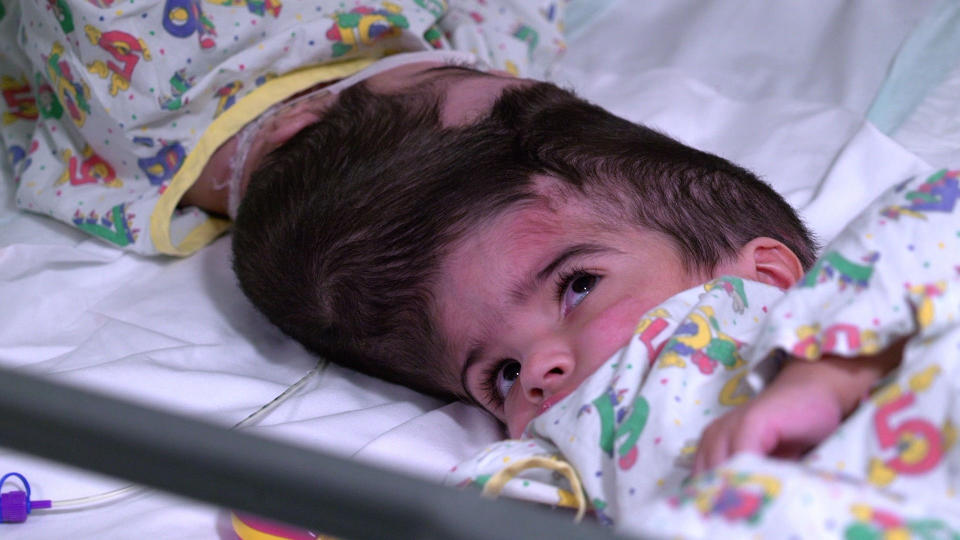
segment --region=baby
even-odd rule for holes
[[[397,163],[366,163],[356,148],[345,148],[330,164],[303,161],[292,144],[269,158],[241,208],[235,236],[235,267],[245,291],[281,328],[327,357],[434,394],[464,398],[489,410],[517,437],[537,411],[561,398],[627,342],[643,314],[671,296],[713,277],[728,274],[786,289],[796,282],[812,261],[813,241],[791,208],[774,191],[743,169],[616,117],[544,82],[506,90],[486,119],[465,128],[437,128],[434,110],[410,112],[424,117],[396,151]],[[392,104],[359,99],[347,91],[322,122],[300,134],[304,149],[330,145],[355,125],[365,126]],[[853,381],[868,386],[877,375],[838,367],[825,371],[846,389]],[[422,146],[435,146],[434,162],[418,163],[423,176],[407,178],[410,162]],[[376,168],[361,185],[347,175],[366,166]],[[460,159],[464,147],[489,151],[468,163]],[[703,456],[703,466],[718,463],[727,453],[718,450]],[[786,370],[801,372],[828,368],[800,365]],[[386,125],[369,136],[389,140]],[[759,444],[754,435],[730,448]],[[833,411],[835,425],[846,402]],[[308,183],[316,195],[304,198]],[[773,452],[777,441],[763,441]]]
[[[685,270],[670,253],[648,242],[646,252],[668,263],[658,272],[627,252],[628,265],[610,259],[588,262],[558,295],[562,317],[578,319],[573,335],[550,332],[535,324],[516,334],[507,320],[490,341],[537,355],[515,353],[490,376],[494,408],[515,439],[495,445],[450,471],[450,484],[482,486],[484,491],[594,511],[599,520],[642,535],[712,537],[736,535],[869,538],[891,533],[957,537],[959,505],[951,500],[958,481],[956,382],[960,358],[960,280],[957,275],[960,171],[939,171],[894,187],[871,205],[839,235],[805,277],[783,271],[792,265],[790,253],[764,237],[748,242],[734,262],[718,270],[730,274],[682,291]],[[614,321],[642,296],[645,286],[676,293],[641,314],[636,324],[618,328]],[[608,354],[604,346],[626,334],[625,348],[596,360],[589,353]],[[757,245],[776,250],[780,261],[759,264]],[[775,274],[796,283],[784,296]],[[886,374],[884,386],[866,399]]]
[[[645,259],[651,272],[670,268],[673,282],[653,291],[626,316],[631,327],[642,313],[670,295],[737,263],[740,250],[752,242],[744,261],[756,250],[761,264],[782,263],[764,274],[784,288],[814,261],[814,244],[791,208],[771,188],[744,169],[615,116],[550,84],[525,80],[504,89],[496,100],[467,122],[445,125],[436,104],[386,94],[370,100],[364,85],[345,90],[319,121],[268,157],[252,177],[238,212],[233,238],[234,268],[244,292],[271,321],[311,350],[366,373],[443,397],[481,403],[475,346],[482,336],[466,335],[454,323],[471,323],[482,331],[500,316],[484,306],[497,298],[478,298],[454,287],[468,277],[519,298],[547,285],[580,256],[600,254],[592,236],[630,233],[616,249],[623,252],[631,241],[641,241],[634,256]],[[531,240],[532,247],[559,249],[559,241],[577,241],[541,261],[532,282],[496,281],[488,272],[520,268],[518,257],[531,255],[523,244],[504,252],[506,236]],[[570,220],[568,234],[549,247],[537,240],[537,233]],[[669,252],[686,270],[682,276],[666,259],[642,256],[649,243]],[[488,259],[492,268],[480,269],[464,257],[480,249],[508,256]],[[612,343],[608,355],[625,343]],[[317,156],[317,147],[331,149]]]
[[[592,204],[571,194],[564,198],[547,194],[563,192],[556,180],[540,176],[534,183],[545,200],[510,209],[463,239],[450,251],[440,270],[434,294],[439,330],[450,345],[455,366],[469,398],[503,421],[511,437],[521,437],[529,421],[563,399],[631,340],[642,317],[662,302],[713,277],[734,276],[740,290],[745,279],[785,290],[802,277],[802,266],[794,253],[781,242],[762,235],[749,241],[733,255],[708,270],[690,270],[676,245],[664,234],[601,214]],[[895,351],[871,362],[825,357],[818,363],[790,361],[759,398],[714,423],[706,432],[697,454],[696,471],[714,467],[739,450],[797,456],[833,431],[874,383],[897,362]],[[752,335],[739,340],[752,343]]]
[[[825,294],[842,299],[868,286],[871,254],[858,253],[864,265],[839,255],[814,264],[815,243],[792,209],[770,187],[742,168],[615,116],[550,84],[519,80],[464,122],[444,123],[437,104],[388,95],[366,100],[363,85],[344,92],[320,121],[268,156],[252,178],[238,213],[233,243],[235,269],[244,292],[276,325],[310,349],[355,369],[437,395],[475,402],[506,424],[511,437],[528,435],[560,442],[539,426],[563,411],[577,389],[603,375],[607,362],[622,346],[643,347],[643,363],[610,361],[620,376],[633,368],[634,388],[652,384],[650,363],[659,353],[693,354],[692,342],[680,339],[686,323],[728,336],[703,343],[700,373],[728,373],[709,383],[730,413],[701,415],[702,442],[676,446],[668,461],[695,453],[694,470],[708,471],[739,451],[797,457],[829,435],[885,373],[898,363],[903,340],[915,331],[909,302],[900,301],[887,335],[858,334],[836,341],[836,325],[805,330],[810,346],[785,349],[814,363],[779,359],[747,362],[739,352],[743,344],[783,337],[758,325],[781,292],[801,280],[840,285]],[[647,414],[639,402],[614,393],[605,405],[594,404],[600,432],[600,456],[637,444]],[[613,520],[611,482],[606,475],[597,490],[587,485],[592,510]],[[755,400],[735,382],[748,378],[772,381]],[[677,488],[690,471],[664,479],[650,474],[650,488]],[[658,326],[674,327],[676,340],[653,339]],[[688,318],[654,316],[665,301],[677,303],[669,311]],[[571,478],[589,478],[589,469],[574,463]],[[720,276],[709,295],[700,299],[703,283]],[[889,282],[900,288],[902,268],[894,268]],[[838,357],[843,356],[871,356],[870,362]],[[316,147],[333,149],[315,160]]]

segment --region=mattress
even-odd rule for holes
[[[794,205],[823,242],[829,239],[882,189],[926,167],[926,159],[865,119],[904,42],[937,4],[934,0],[856,2],[825,0],[812,10],[805,2],[619,1],[573,2],[567,53],[553,74],[555,81],[631,120],[649,124],[692,145],[715,152],[756,171]],[[18,368],[62,382],[230,427],[274,398],[316,366],[317,359],[272,327],[243,297],[230,270],[229,237],[223,237],[189,259],[148,259],[118,250],[43,217],[16,211],[11,186],[0,184],[0,365]],[[483,411],[461,403],[447,403],[330,364],[259,422],[243,430],[439,482],[449,468],[504,435],[500,426]],[[0,524],[3,538],[232,538],[229,510],[150,490],[54,512],[34,513],[24,525]],[[127,482],[0,448],[0,473],[16,471],[30,479],[34,499],[75,500],[121,488]]]

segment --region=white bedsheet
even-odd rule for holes
[[[825,241],[885,186],[911,175],[923,162],[861,120],[899,45],[933,0],[854,2],[823,0],[814,10],[805,2],[637,2],[620,0],[576,33],[556,79],[629,119],[649,123],[689,143],[717,152],[756,170],[796,204]],[[50,220],[14,211],[11,186],[0,186],[0,363],[50,375],[57,379],[230,426],[275,396],[313,366],[314,359],[267,324],[245,300],[230,275],[227,237],[187,260],[151,260],[120,252]],[[450,467],[500,435],[499,427],[482,412],[460,404],[445,404],[405,389],[332,366],[251,430],[436,480]],[[225,511],[150,491],[84,511],[32,515],[25,525],[0,525],[2,538],[230,538]],[[98,493],[126,484],[0,448],[0,473],[17,470],[31,481],[34,498],[61,500]]]

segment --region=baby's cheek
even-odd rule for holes
[[[642,316],[655,304],[647,299],[631,297],[620,300],[593,317],[582,335],[586,342],[582,344],[594,352],[595,362],[601,364],[620,349],[628,344]]]

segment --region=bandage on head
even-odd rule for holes
[[[293,99],[273,105],[257,118],[249,123],[236,135],[237,141],[235,151],[229,162],[230,170],[227,180],[214,185],[214,189],[228,188],[227,200],[227,212],[230,217],[234,219],[245,189],[243,174],[247,157],[254,141],[264,123],[277,114],[305,100],[313,98],[319,95],[338,94],[347,88],[376,75],[403,65],[421,62],[442,62],[482,69],[489,68],[479,58],[471,53],[460,51],[421,51],[417,52],[395,54],[382,59],[352,75],[328,85],[317,88]]]

